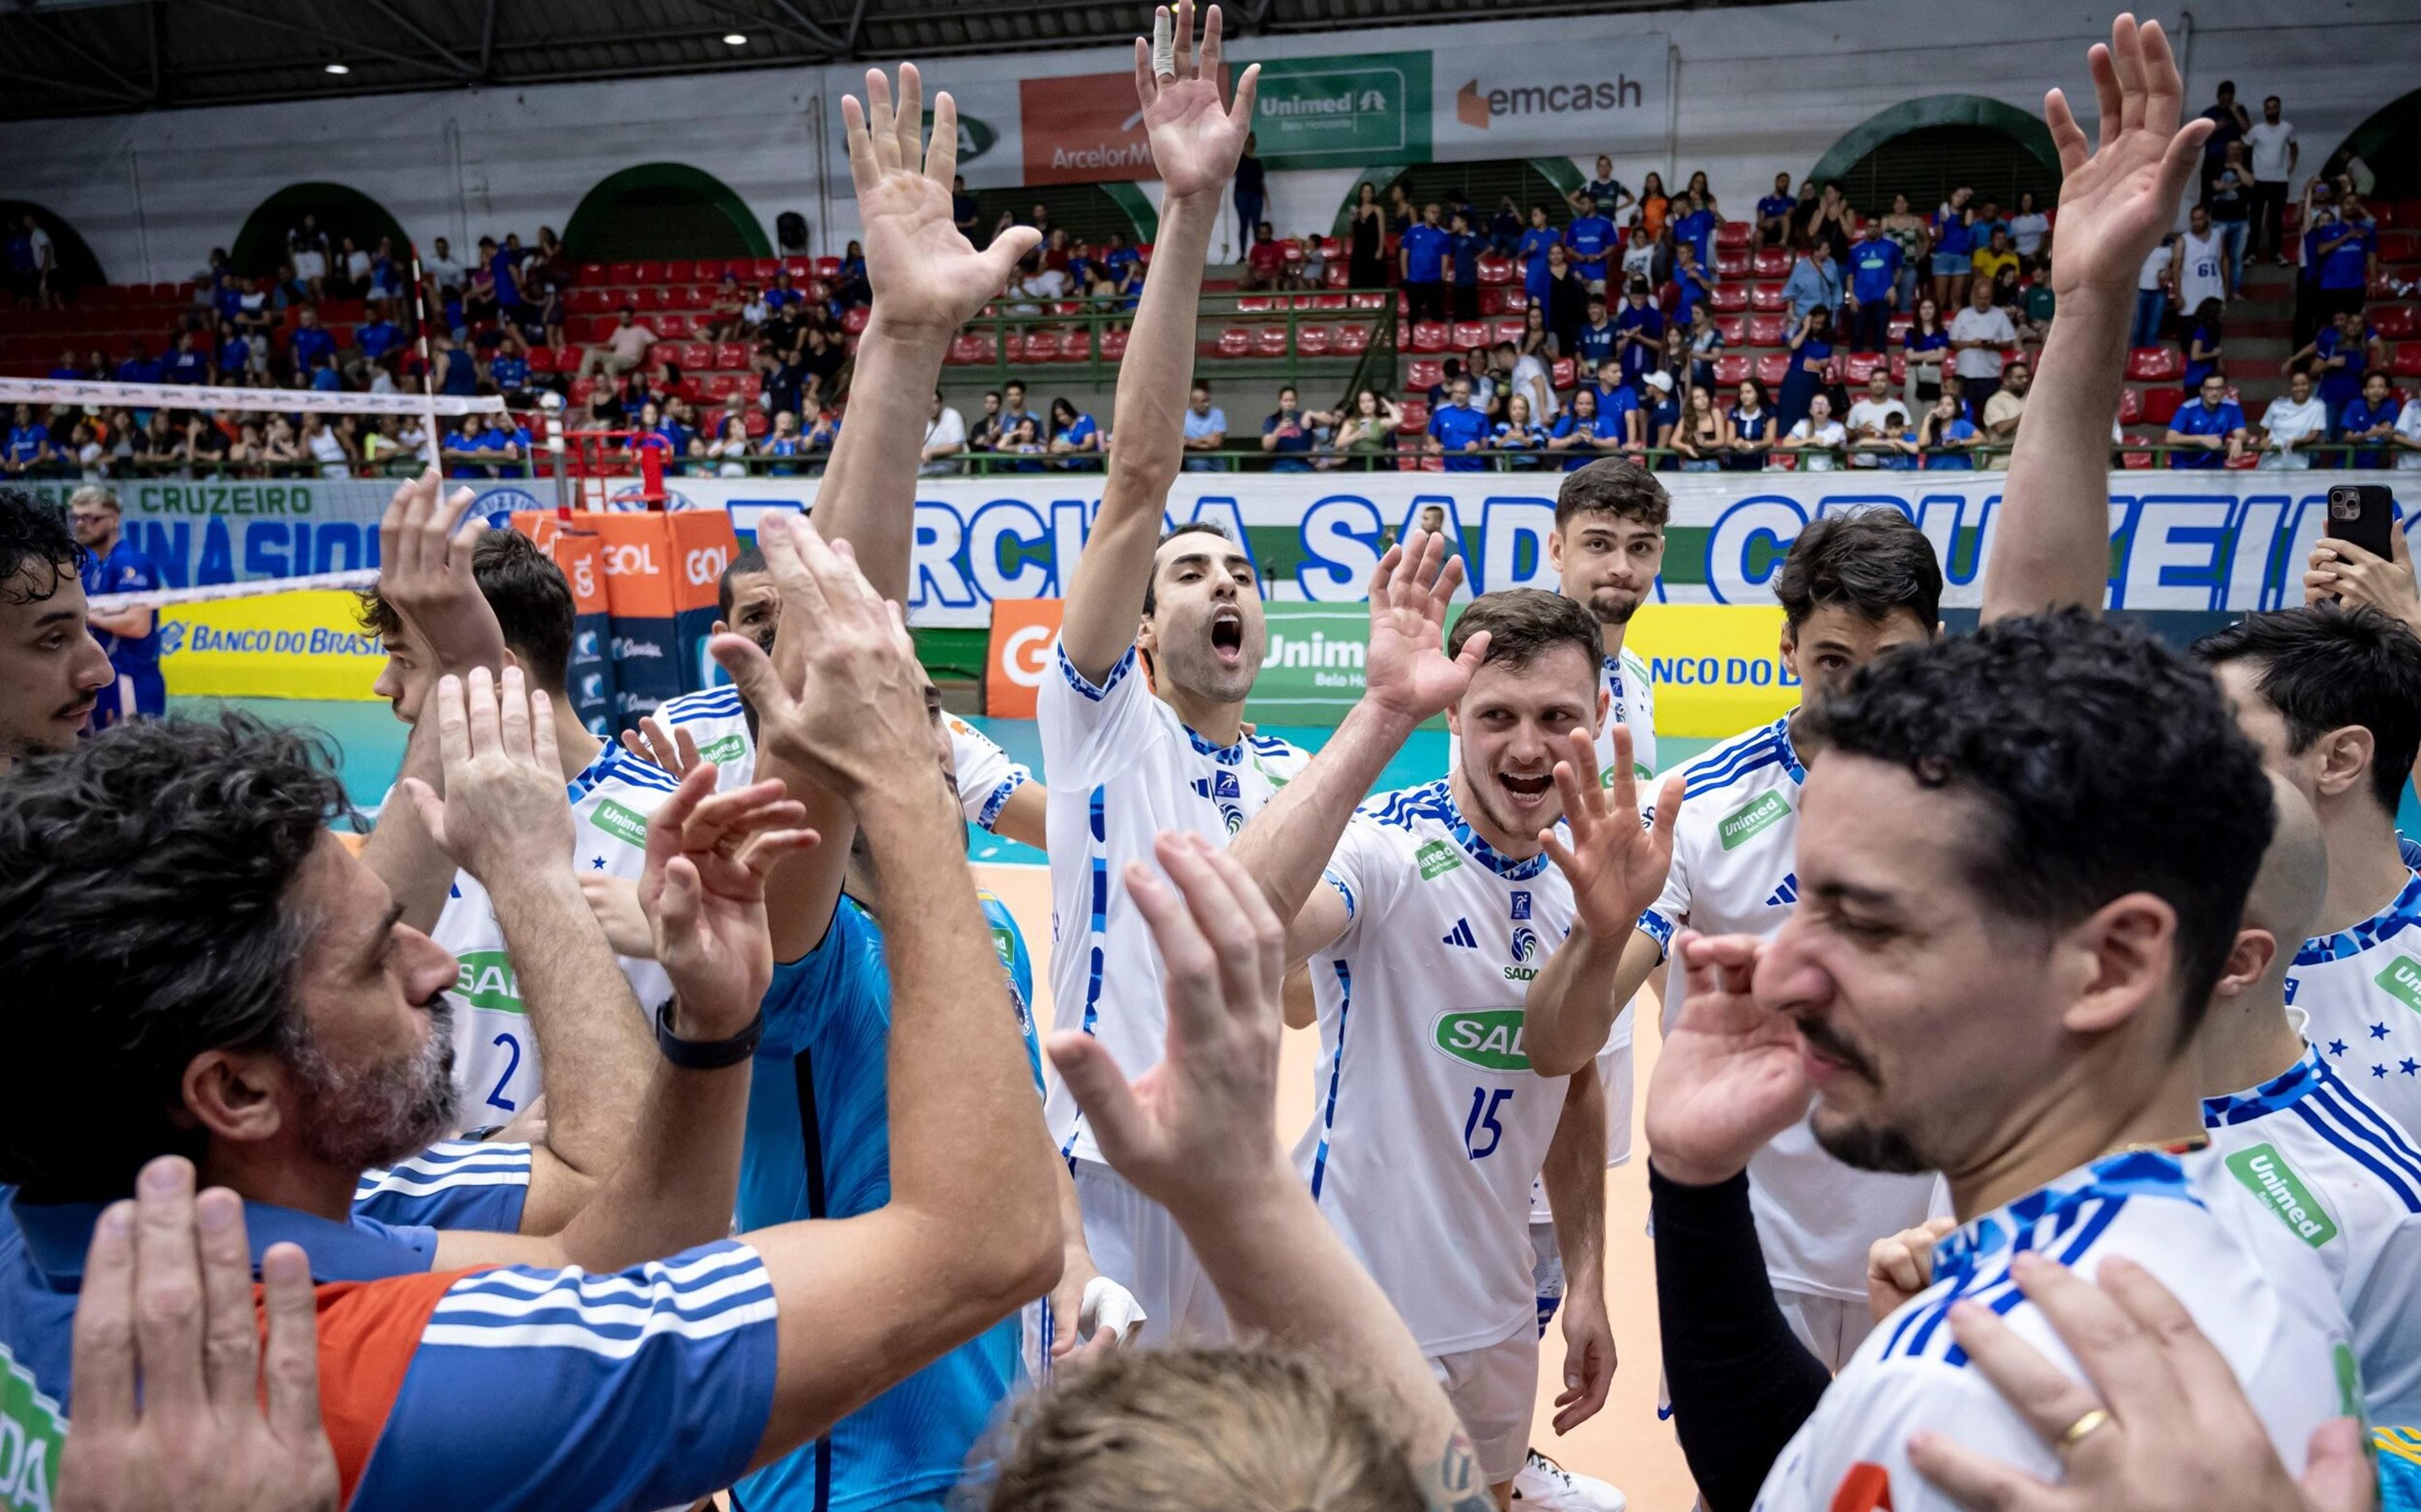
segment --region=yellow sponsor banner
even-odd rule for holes
[[[1801,695],[1800,680],[1786,669],[1779,657],[1779,641],[1785,616],[1779,605],[1650,605],[1633,617],[1624,645],[1648,662],[1659,733],[1691,738],[1725,738],[1774,719],[1797,706]]]
[[[369,700],[385,655],[377,638],[360,631],[356,595],[339,590],[289,592],[176,605],[161,612],[162,670],[168,693],[180,695]]]

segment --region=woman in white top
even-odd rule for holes
[[[2398,470],[2421,470],[2421,398],[2408,397],[2401,407],[2393,436],[2395,454],[2395,468]]]
[[[1794,425],[1779,447],[1805,453],[1800,464],[1804,471],[1833,471],[1837,464],[1832,449],[1846,445],[1847,436],[1844,425],[1833,419],[1831,400],[1827,395],[1820,392],[1810,397],[1808,415]]]
[[[2012,243],[2030,271],[2039,262],[2051,224],[2049,216],[2040,210],[2035,191],[2027,190],[2020,194],[2017,212],[2011,216],[2008,223]]]
[[[2299,370],[2291,376],[2288,395],[2273,398],[2263,413],[2259,426],[2263,433],[2258,468],[2272,470],[2308,470],[2312,465],[2311,456],[2302,448],[2327,440],[2329,419],[2325,404],[2315,394],[2310,374]]]
[[[320,473],[322,477],[342,478],[349,475],[351,458],[342,439],[332,429],[323,414],[313,413],[305,414],[303,445],[312,459],[320,463]]]
[[[706,458],[716,462],[715,475],[726,477],[743,477],[748,475],[747,460],[754,449],[746,432],[743,415],[727,413],[724,418],[719,435],[706,449]]]

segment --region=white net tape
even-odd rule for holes
[[[135,608],[152,608],[310,590],[339,590],[355,591],[375,585],[381,575],[375,568],[133,593],[95,595],[88,600],[91,608],[106,611]]]
[[[507,407],[501,397],[429,396],[398,392],[388,394],[131,383],[104,381],[69,381],[0,378],[0,404],[23,403],[152,409],[164,408],[245,411],[281,411],[365,415],[460,415],[502,413]]]

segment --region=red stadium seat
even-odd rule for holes
[[[1333,262],[1346,257],[1347,249],[1343,240],[1335,236],[1324,236],[1318,239],[1324,259]]]
[[[1480,316],[1492,317],[1503,314],[1506,308],[1505,300],[1507,289],[1495,288],[1483,288],[1478,293],[1478,305]]]
[[[1359,324],[1343,324],[1335,328],[1331,344],[1331,354],[1358,356],[1368,350],[1371,337],[1370,327]]]
[[[695,259],[692,265],[691,277],[701,282],[715,283],[721,279],[726,265],[722,258]]]
[[[862,334],[868,323],[869,306],[854,305],[845,311],[842,320],[842,327],[845,332],[851,335]]]
[[[2146,423],[2166,427],[2183,406],[2186,397],[2180,387],[2160,387],[2145,390],[2144,419]]]
[[[683,343],[659,340],[650,346],[648,355],[648,366],[652,366],[667,362],[678,363]]]
[[[1786,248],[1763,248],[1756,251],[1752,259],[1752,273],[1759,278],[1773,278],[1787,276],[1791,267],[1792,256]]]
[[[807,275],[829,281],[838,279],[841,268],[841,259],[835,256],[814,258]]]
[[[2373,300],[2389,300],[2401,298],[2411,286],[2410,277],[2400,275],[2395,268],[2382,267],[2370,279],[2366,287],[2366,298]]]
[[[1501,317],[1494,321],[1492,329],[1493,339],[1497,342],[1513,342],[1518,348],[1526,332],[1526,324],[1524,320],[1517,316]]]
[[[2183,372],[2182,354],[2173,348],[2138,348],[2130,351],[2127,366],[2127,378],[2143,382],[2174,382],[2181,379]]]
[[[2123,389],[2116,416],[2122,425],[2141,424],[2144,413],[2144,390],[2130,386]]]
[[[1274,306],[1276,302],[1273,296],[1263,294],[1241,295],[1237,301],[1237,312],[1257,314],[1270,312]]]
[[[577,266],[576,281],[588,286],[610,282],[608,265],[596,262],[585,262]]]
[[[1751,222],[1728,221],[1720,224],[1716,232],[1715,246],[1719,251],[1748,248],[1753,239],[1755,227]]]
[[[2421,230],[2393,230],[2382,232],[2379,238],[2378,254],[2381,261],[2392,263],[2421,261]]]
[[[1378,290],[1364,290],[1349,293],[1347,297],[1350,308],[1365,310],[1379,310],[1386,307],[1392,297],[1388,292]]]
[[[1406,381],[1408,386],[1414,391],[1424,392],[1443,382],[1443,366],[1439,360],[1431,358],[1419,358],[1412,361],[1408,366]]]
[[[1492,338],[1492,329],[1485,321],[1457,321],[1452,324],[1450,341],[1456,350],[1467,351],[1473,348],[1489,345]]]
[[[2421,342],[2407,341],[2396,349],[2391,370],[2397,375],[2404,377],[2421,377]]]
[[[1270,325],[1257,328],[1254,333],[1254,348],[1256,354],[1267,357],[1282,357],[1288,353],[1289,343],[1289,333],[1285,326]]]
[[[1753,359],[1744,354],[1727,353],[1716,358],[1714,364],[1714,377],[1717,383],[1732,387],[1755,374]]]
[[[714,374],[702,378],[698,382],[701,398],[707,402],[719,405],[726,398],[739,393],[739,376],[732,374]]]
[[[1516,275],[1515,264],[1511,258],[1490,254],[1481,256],[1476,262],[1478,279],[1483,286],[1500,286],[1513,282]]]
[[[716,368],[726,370],[744,370],[749,366],[751,352],[748,343],[737,341],[726,341],[716,347],[714,365]]]
[[[1103,361],[1117,361],[1124,355],[1130,336],[1129,327],[1117,326],[1103,332],[1101,342],[1101,355]]]
[[[1088,331],[1080,329],[1064,334],[1061,340],[1061,360],[1071,362],[1086,361],[1091,356],[1091,335]]]
[[[1506,288],[1502,292],[1503,307],[1507,312],[1517,315],[1525,314],[1530,304],[1529,297],[1524,289],[1518,286]]]
[[[1298,354],[1308,357],[1326,355],[1332,347],[1334,334],[1328,325],[1307,324],[1299,327],[1296,333],[1295,348]]]
[[[771,284],[782,267],[781,259],[770,257],[755,258],[749,265],[747,278],[761,284]]]
[[[1061,346],[1061,336],[1056,331],[1029,331],[1024,336],[1022,360],[1032,363],[1050,363],[1059,360]]]
[[[1417,321],[1412,326],[1412,351],[1427,353],[1440,352],[1448,350],[1449,328],[1442,321]]]
[[[642,286],[661,284],[664,279],[664,264],[656,261],[639,261],[633,264],[632,281]]]
[[[2421,306],[2399,304],[2382,307],[2369,313],[2369,322],[2380,336],[2393,341],[2421,335]]]
[[[1558,390],[1569,390],[1576,385],[1578,379],[1578,365],[1574,359],[1567,357],[1557,357],[1551,366],[1550,374],[1552,386]]]
[[[1780,312],[1788,307],[1781,284],[1761,283],[1751,287],[1749,301],[1750,307],[1760,312]]]
[[[1214,350],[1217,356],[1238,358],[1250,355],[1254,337],[1249,330],[1239,327],[1230,327],[1222,330],[1215,338]]]
[[[592,378],[581,377],[574,380],[570,388],[570,398],[574,404],[586,404],[594,394],[597,381]]]
[[[650,315],[666,310],[669,305],[666,290],[660,286],[649,286],[637,288],[630,302],[641,313]]]
[[[961,334],[951,343],[947,359],[950,364],[970,365],[988,363],[996,360],[996,347],[990,333],[971,333]]]
[[[1400,414],[1398,431],[1404,434],[1419,434],[1426,430],[1429,423],[1429,406],[1426,397],[1407,397],[1399,401]]]
[[[1727,347],[1737,347],[1745,343],[1747,339],[1749,318],[1736,315],[1717,317],[1712,323]]]
[[[771,421],[763,410],[752,407],[744,412],[742,423],[744,433],[752,440],[761,439],[771,429]]]
[[[566,304],[568,311],[580,314],[597,314],[609,313],[616,307],[612,294],[607,289],[591,288],[573,288],[567,296]]]
[[[1778,386],[1788,374],[1789,360],[1787,354],[1778,352],[1764,355],[1756,360],[1755,376],[1770,389]]]
[[[525,354],[530,372],[535,375],[553,374],[556,369],[556,355],[553,349],[539,347],[529,350]]]
[[[1717,252],[1714,261],[1714,272],[1719,279],[1736,279],[1749,275],[1752,266],[1750,255],[1745,250],[1725,250]]]
[[[1339,312],[1347,310],[1350,306],[1349,299],[1344,293],[1323,292],[1311,297],[1308,307],[1323,311]]]
[[[704,372],[712,368],[714,364],[715,349],[711,344],[693,341],[683,344],[679,350],[679,362],[685,375]]]
[[[1906,334],[1913,325],[1914,316],[1907,313],[1895,313],[1887,318],[1887,340],[1894,348],[1898,347]]]
[[[688,283],[697,276],[694,259],[673,259],[667,261],[664,267],[664,276],[669,283]]]
[[[1754,347],[1779,347],[1785,339],[1784,330],[1785,322],[1781,317],[1771,315],[1757,315],[1747,318],[1745,344]]]
[[[1882,354],[1867,352],[1853,352],[1845,355],[1841,363],[1841,374],[1844,382],[1851,384],[1864,384],[1874,372],[1884,365],[1885,359]]]
[[[1331,288],[1345,288],[1351,285],[1351,268],[1346,262],[1331,257],[1325,266],[1322,277],[1324,287]]]
[[[665,314],[655,318],[651,322],[659,336],[668,340],[685,340],[693,335],[693,322],[689,316],[681,314]]]
[[[1773,455],[1770,460],[1770,468],[1774,471],[1792,472],[1797,471],[1799,466],[1799,457],[1793,452],[1779,452]]]
[[[1892,354],[1890,368],[1891,380],[1896,384],[1905,384],[1907,378],[1907,358],[1904,351],[1897,351]]]
[[[1289,266],[1300,265],[1305,258],[1305,249],[1302,239],[1293,237],[1281,238],[1279,243],[1282,257]]]
[[[2121,466],[2127,470],[2149,470],[2155,465],[2152,453],[2138,451],[2122,452]],[[2290,205],[2288,210],[2291,214],[2295,207]]]

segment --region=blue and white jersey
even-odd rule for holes
[[[1529,1230],[1532,1191],[1562,1113],[1570,1079],[1538,1075],[1523,1048],[1528,983],[1569,933],[1574,912],[1569,884],[1543,853],[1517,861],[1490,847],[1461,815],[1447,780],[1367,800],[1346,828],[1323,876],[1351,916],[1343,935],[1310,959],[1321,1039],[1311,1122],[1293,1151],[1317,1204],[1405,1320],[1425,1356],[1485,1348],[1536,1328],[1537,1300]]]
[[[755,781],[755,744],[737,689],[727,685],[682,694],[661,705],[654,715],[669,732],[688,729],[703,758],[718,764],[717,791],[726,791]],[[1001,747],[961,719],[944,716],[952,740],[954,773],[966,819],[990,832],[1002,808],[1020,787],[1033,781],[1031,770],[1010,758]]]
[[[2306,1016],[2306,1035],[2336,1073],[2407,1130],[2421,1127],[2421,871],[2415,871],[2382,912],[2335,934],[2304,940],[2287,976],[2287,1002]]]
[[[455,1079],[465,1127],[502,1125],[526,1110],[542,1089],[542,1070],[501,927],[486,889],[467,872],[457,872],[450,896],[430,935],[458,959],[458,982],[448,994],[454,1013]],[[645,830],[650,815],[676,790],[677,782],[664,772],[608,740],[594,760],[566,786],[574,818],[573,871],[580,876],[605,876],[636,882],[645,866]],[[673,993],[669,978],[654,960],[618,958],[641,1013],[648,1015]]]
[[[1918,1429],[1940,1430],[1963,1446],[2055,1484],[2064,1478],[2063,1461],[1959,1348],[1947,1321],[1951,1304],[1963,1300],[1992,1308],[2027,1345],[2081,1380],[2073,1356],[2007,1274],[2011,1256],[2028,1249],[2060,1261],[2089,1281],[2113,1255],[2143,1266],[2173,1292],[2228,1362],[2290,1474],[2301,1474],[2310,1434],[2323,1421],[2361,1411],[2358,1369],[2335,1299],[2275,1281],[2230,1221],[2204,1206],[2179,1159],[2158,1151],[2108,1156],[1952,1231],[1934,1250],[1933,1285],[1897,1310],[1867,1335],[1770,1472],[1756,1504],[1758,1512],[1803,1512],[1889,1506],[1899,1512],[1952,1512],[1959,1504],[1910,1467],[1905,1445]]]
[[[1228,746],[1216,746],[1188,727],[1149,688],[1131,646],[1096,685],[1086,680],[1054,645],[1055,675],[1045,672],[1037,705],[1050,797],[1047,818],[1054,944],[1051,983],[1058,1025],[1097,1037],[1130,1079],[1161,1061],[1165,1042],[1165,1010],[1159,958],[1148,927],[1117,877],[1130,860],[1151,865],[1155,840],[1161,830],[1192,830],[1223,847],[1301,767],[1304,755],[1283,740],[1250,735]],[[1062,1154],[1099,1163],[1103,1159],[1063,1081],[1051,1076],[1047,1118]]]
[[[764,1003],[765,1031],[754,1061],[739,1207],[743,1232],[806,1219],[844,1219],[872,1211],[889,1201],[887,1044],[892,1012],[891,984],[880,926],[851,899],[842,899],[822,942],[798,961],[779,964]],[[1025,1324],[1013,1317],[923,1367],[835,1425],[828,1436],[738,1482],[733,1504],[743,1512],[808,1512],[871,1507],[943,1492],[957,1482],[997,1407],[1020,1380]],[[1017,1018],[1039,1092],[1041,1068],[1031,1012],[1032,966],[1014,919],[995,896],[979,896],[1004,967],[1006,1004]]]
[[[532,1147],[525,1142],[444,1141],[391,1166],[364,1172],[352,1198],[352,1215],[374,1219],[391,1225],[506,1233],[518,1232],[530,1182]]]
[[[1771,937],[1787,919],[1798,897],[1795,848],[1800,791],[1806,772],[1791,742],[1788,715],[1718,745],[1686,767],[1684,803],[1676,821],[1673,860],[1663,892],[1638,924],[1665,949],[1683,924],[1710,935],[1738,933]],[[1863,1302],[1867,1255],[1872,1242],[1926,1220],[1933,1178],[1864,1172],[1846,1165],[1818,1146],[1804,1118],[1766,1146],[1749,1163],[1753,1205],[1768,1272],[1779,1289]],[[1670,1026],[1686,993],[1685,973],[1668,972],[1663,1021]]]
[[[156,565],[122,535],[104,556],[95,557],[86,553],[80,569],[81,582],[88,598],[96,595],[152,591],[164,585]],[[154,612],[152,631],[141,637],[124,637],[95,628],[90,631],[108,655],[115,670],[121,674],[143,673],[156,668],[161,656],[158,614]]]
[[[2196,1172],[2197,1191],[2214,1208],[2230,1197],[2248,1198],[2320,1262],[2351,1322],[2373,1424],[2421,1428],[2421,1152],[2410,1134],[2339,1075],[2316,1048],[2282,1075],[2242,1093],[2203,1099],[2203,1116],[2215,1157]]]

